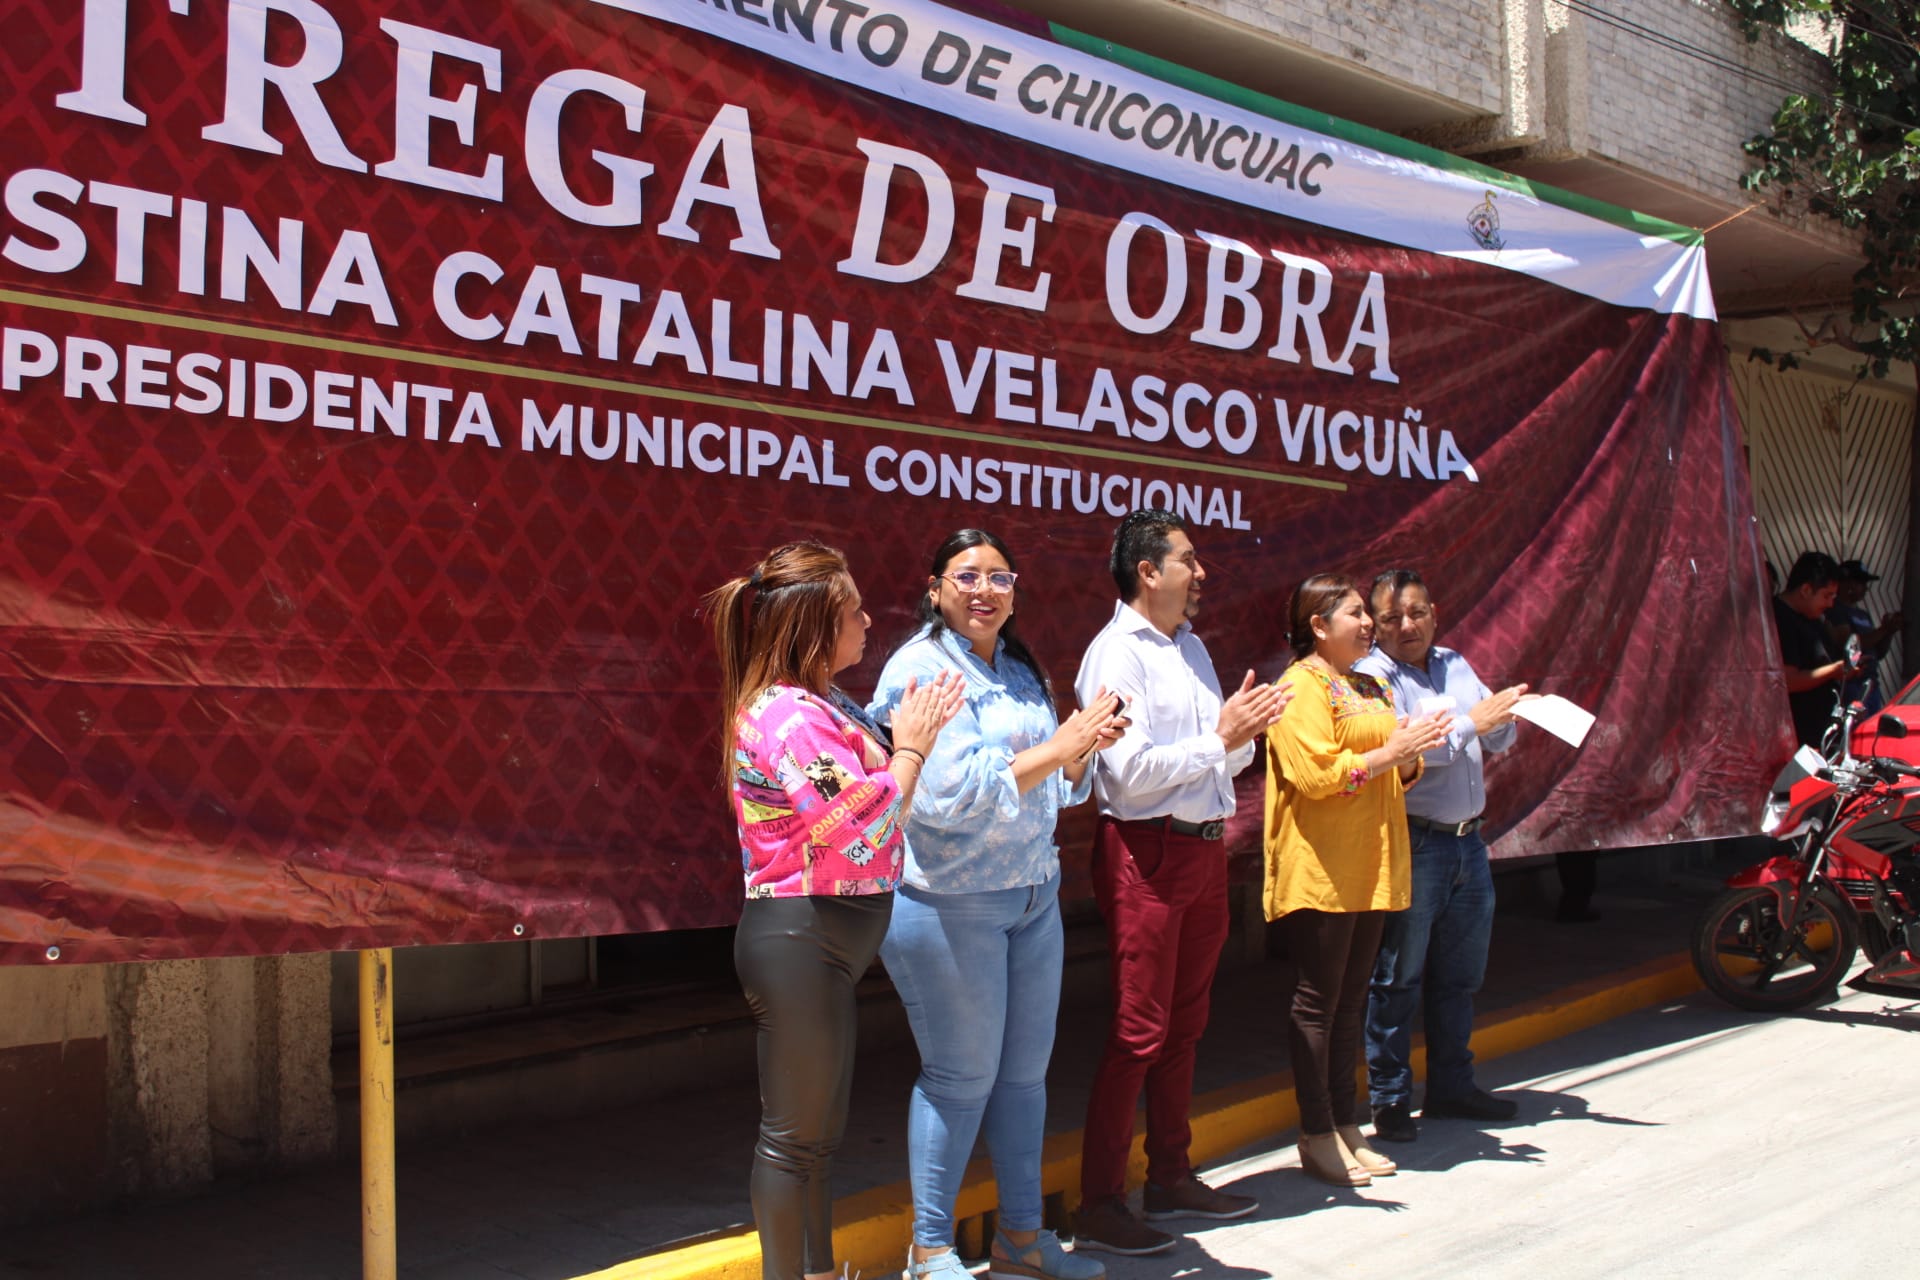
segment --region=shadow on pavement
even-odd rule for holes
[[[1227,1264],[1206,1253],[1203,1247],[1197,1250],[1201,1256],[1197,1261],[1189,1257],[1196,1250],[1192,1247],[1178,1250],[1159,1259],[1170,1264],[1166,1274],[1173,1280],[1271,1280],[1274,1273],[1264,1270]]]
[[[1540,1164],[1544,1154],[1540,1148],[1529,1143],[1507,1144],[1497,1134],[1478,1128],[1471,1122],[1463,1122],[1444,1128],[1423,1129],[1419,1141],[1393,1150],[1392,1157],[1406,1172],[1443,1172],[1469,1163],[1488,1162]]]
[[[1797,1011],[1789,1016],[1806,1020],[1854,1026],[1872,1026],[1907,1031],[1920,1031],[1920,1004],[1897,1005],[1889,1004],[1879,1009],[1863,1010],[1821,1008]]]
[[[1382,1190],[1391,1191],[1391,1179],[1380,1179],[1367,1189],[1346,1189],[1333,1187],[1305,1176],[1296,1163],[1251,1173],[1231,1183],[1238,1194],[1253,1195],[1260,1203],[1260,1209],[1246,1221],[1266,1222],[1287,1220],[1337,1205],[1393,1212],[1402,1211],[1406,1206],[1398,1201],[1381,1198]]]

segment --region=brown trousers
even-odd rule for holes
[[[1281,927],[1298,974],[1288,1022],[1288,1043],[1303,1134],[1325,1134],[1339,1126],[1360,1123],[1356,1084],[1370,979],[1385,922],[1386,912],[1331,913],[1302,908],[1281,917]]]

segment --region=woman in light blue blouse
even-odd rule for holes
[[[1052,1048],[1063,962],[1058,853],[1053,837],[1058,811],[1089,795],[1091,753],[1117,740],[1125,727],[1118,700],[1105,694],[1060,725],[1045,672],[1014,631],[1014,564],[1005,544],[988,532],[970,529],[953,534],[936,550],[920,610],[923,626],[885,664],[870,711],[884,720],[913,680],[923,685],[942,671],[958,672],[966,681],[965,703],[926,759],[908,828],[909,848],[882,957],[908,1013],[923,1063],[910,1102],[908,1141],[916,1224],[908,1280],[970,1280],[954,1249],[954,1205],[976,1136],[985,1132],[1001,1200],[989,1275],[1007,1280],[1095,1280],[1105,1274],[1100,1262],[1068,1253],[1042,1224],[1041,1163],[1045,1114],[1045,1076]]]

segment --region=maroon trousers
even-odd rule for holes
[[[1122,1195],[1136,1109],[1143,1089],[1146,1094],[1148,1178],[1157,1185],[1174,1186],[1188,1175],[1189,1118],[1196,1047],[1208,1021],[1210,990],[1229,925],[1225,848],[1222,841],[1171,834],[1156,823],[1121,823],[1103,815],[1098,824],[1091,862],[1095,897],[1107,924],[1115,1014],[1090,1096],[1083,1140],[1081,1197],[1089,1204]]]

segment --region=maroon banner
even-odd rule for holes
[[[1522,680],[1593,709],[1599,721],[1579,752],[1531,728],[1488,772],[1500,856],[1742,833],[1789,736],[1743,466],[1714,323],[1599,301],[1501,266],[1367,240],[986,131],[687,29],[582,0],[474,6],[395,0],[210,3],[0,1],[5,201],[0,257],[0,963],[125,960],[587,935],[732,923],[741,897],[737,846],[720,780],[716,675],[697,600],[778,542],[812,536],[845,548],[878,627],[849,689],[863,693],[907,621],[933,545],[957,526],[992,528],[1019,556],[1022,628],[1063,686],[1114,601],[1104,555],[1119,514],[1142,504],[1186,514],[1209,576],[1200,628],[1227,679],[1281,672],[1286,594],[1309,571],[1416,567],[1434,587],[1443,633],[1492,684]],[[1258,853],[1258,771],[1243,778],[1235,849]],[[1086,823],[1072,821],[1064,843],[1078,866]]]

